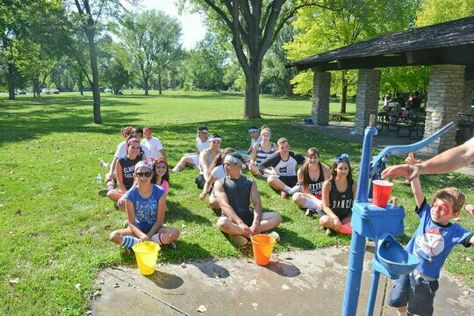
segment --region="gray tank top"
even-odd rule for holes
[[[250,200],[250,193],[253,181],[246,177],[247,176],[242,175],[239,179],[235,180],[230,178],[229,176],[225,176],[223,179],[219,180],[223,186],[225,192],[230,206],[234,209],[235,213],[242,219],[254,216],[253,215],[253,211],[249,208]]]

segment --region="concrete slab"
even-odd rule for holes
[[[322,249],[318,250],[281,253],[273,256],[271,263],[266,267],[257,266],[250,258],[240,258],[202,261],[179,264],[159,264],[155,273],[150,276],[141,276],[136,268],[122,267],[107,268],[100,273],[97,282],[102,291],[91,302],[90,308],[93,315],[139,314],[164,315],[304,315],[340,315],[343,300],[348,257],[348,247]],[[441,288],[436,300],[436,315],[471,315],[474,308],[471,291],[444,274],[441,281]],[[370,284],[370,275],[369,262],[373,255],[367,253],[365,259],[358,313],[364,315]],[[384,307],[385,295],[388,281],[381,277],[374,315],[395,315],[392,309]]]

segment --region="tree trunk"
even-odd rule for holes
[[[80,94],[82,97],[84,94],[84,84],[83,86],[84,79],[84,75],[82,71],[79,71],[78,76],[78,81],[77,83]]]
[[[37,96],[40,96],[40,88],[39,81],[38,79],[34,79],[33,82],[33,86],[34,94],[35,92]]]
[[[346,70],[342,71],[341,85],[342,85],[341,97],[340,104],[341,108],[340,109],[340,113],[346,113],[347,96],[348,82],[346,76],[347,72],[345,71]]]
[[[260,113],[259,102],[260,80],[260,74],[251,70],[246,76],[245,104],[244,113],[244,119],[252,119],[261,118]]]
[[[8,77],[7,75],[8,84],[9,100],[15,100],[15,85],[14,81],[15,73],[15,67],[13,63],[8,63]]]
[[[148,96],[149,94],[149,84],[148,79],[146,76],[143,78],[144,86],[144,92],[145,96]]]
[[[162,84],[161,71],[158,71],[158,85],[159,95],[162,95]]]
[[[100,105],[100,99],[99,78],[97,60],[97,49],[95,41],[95,32],[93,29],[88,32],[89,53],[91,66],[92,78],[91,86],[93,95],[93,120],[95,124],[101,124],[102,122],[101,118]]]
[[[348,87],[347,83],[344,83],[342,86],[341,99],[340,103],[341,107],[340,109],[340,113],[346,113],[347,95],[347,91]]]

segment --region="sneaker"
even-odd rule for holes
[[[172,242],[166,245],[170,246],[168,247],[174,250],[177,249],[177,246],[175,242]]]
[[[107,196],[108,189],[104,188],[99,190],[98,189],[98,194],[99,196],[103,196],[103,197]]]
[[[267,234],[275,238],[275,241],[278,242],[280,241],[280,237],[278,233],[275,231],[273,231]]]
[[[176,167],[172,168],[171,171],[172,173],[176,173],[179,172],[179,169]]]
[[[287,192],[289,193],[287,194],[292,195],[300,191],[300,187],[298,184],[296,185]]]
[[[110,164],[105,162],[104,160],[100,159],[99,160],[99,164],[101,167],[110,168]]]
[[[332,230],[327,228],[326,231],[326,236],[332,236],[336,234],[337,233]]]
[[[239,235],[230,235],[229,237],[230,241],[235,247],[240,248],[247,246],[248,242],[249,243],[248,239],[243,236]]]
[[[308,217],[313,215],[318,214],[318,210],[313,208],[308,208],[305,213],[305,216],[309,216]]]

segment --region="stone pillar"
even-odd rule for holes
[[[461,112],[466,113],[470,113],[472,102],[474,95],[474,80],[467,80],[469,81],[465,81],[464,94],[464,102],[465,100],[464,106],[464,110]]]
[[[368,126],[370,114],[377,114],[379,98],[381,71],[377,69],[359,69],[358,74],[356,105],[356,111],[354,128],[353,133],[359,135],[363,135],[366,127]]]
[[[313,94],[312,115],[313,121],[318,125],[328,125],[329,117],[329,101],[330,93],[331,73],[319,71],[314,69],[313,74]]]
[[[428,91],[424,137],[428,137],[445,125],[451,122],[457,122],[457,113],[465,111],[465,80],[464,78],[465,66],[459,65],[436,65],[430,67],[430,75]],[[426,154],[435,155],[456,145],[455,138],[456,130],[454,127],[446,134],[423,150]]]

